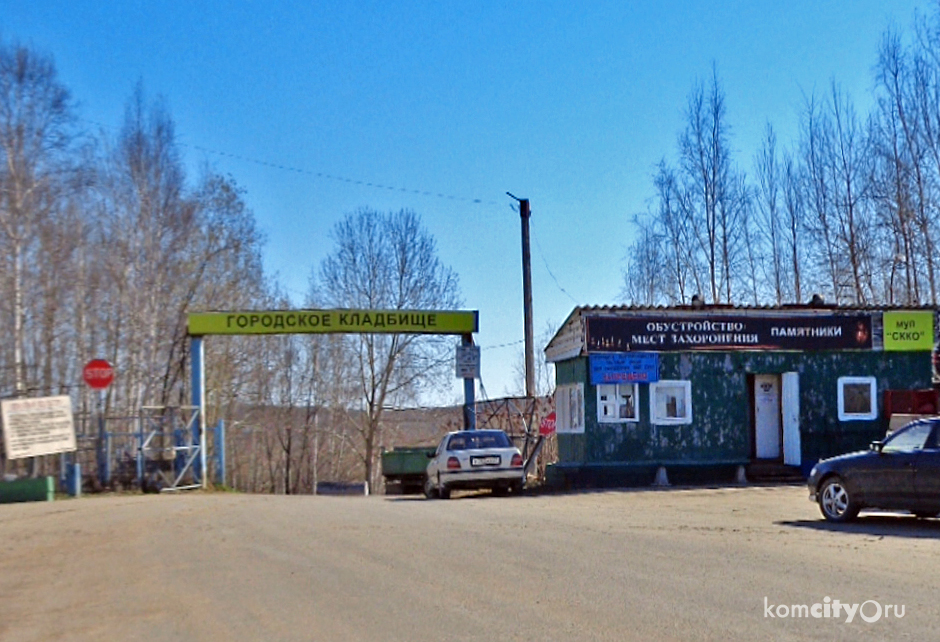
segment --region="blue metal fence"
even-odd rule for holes
[[[76,476],[81,479],[81,471],[85,471],[84,484],[95,490],[137,488],[148,492],[171,491],[203,487],[202,449],[207,447],[206,460],[210,478],[217,485],[224,485],[226,477],[225,436],[224,421],[220,420],[215,426],[207,429],[207,440],[201,439],[197,407],[147,407],[136,417],[112,417],[101,420],[99,434],[78,434],[76,452],[61,455],[60,480],[63,489],[73,494],[80,492],[82,484],[76,482]]]

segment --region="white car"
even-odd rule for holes
[[[490,489],[497,495],[521,492],[524,484],[523,459],[521,453],[503,430],[466,430],[449,433],[443,438],[428,464],[424,492],[426,497],[448,499],[453,489]]]

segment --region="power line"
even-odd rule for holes
[[[270,168],[312,176],[317,178],[388,191],[411,194],[454,201],[476,204],[496,205],[496,201],[485,201],[479,198],[471,198],[452,195],[443,193],[405,187],[398,187],[390,185],[346,177],[324,172],[319,172],[277,163],[269,162],[241,155],[209,149],[198,145],[189,145],[194,149],[206,153],[248,162]]]
[[[346,177],[332,173],[309,170],[281,163],[266,161],[243,155],[211,149],[204,146],[177,141],[178,146],[187,147],[205,153],[250,163],[282,171],[305,175],[327,180],[392,192],[404,193],[446,200],[482,205],[497,205],[497,201],[458,196],[435,191],[396,186],[370,181]],[[116,128],[107,126],[92,120],[82,119],[86,122],[105,129],[115,130]]]
[[[497,349],[515,346],[524,343],[524,340],[519,340],[511,342],[496,345],[486,346],[480,346],[480,350],[486,350]]]
[[[538,250],[547,271],[549,275],[554,282],[557,288],[576,304],[574,305],[579,305],[579,302],[563,287],[561,285],[559,281],[550,268],[540,243],[538,235],[533,232]]]

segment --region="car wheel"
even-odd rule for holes
[[[818,501],[821,512],[826,520],[834,522],[849,522],[858,515],[859,507],[856,503],[840,477],[834,476],[825,480],[820,492]]]
[[[432,480],[429,478],[425,480],[423,490],[424,488],[424,494],[427,499],[434,499],[438,497],[438,490],[434,486]]]
[[[438,490],[438,494],[441,499],[447,500],[451,498],[451,490],[442,484]]]
[[[522,494],[524,486],[524,481],[517,481],[512,484],[511,489],[512,494],[518,495]]]

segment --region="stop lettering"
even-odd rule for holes
[[[101,359],[93,359],[86,364],[83,369],[83,378],[87,385],[94,389],[105,389],[112,383],[114,376],[114,371],[111,365],[107,360]]]

